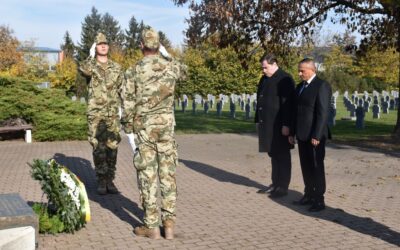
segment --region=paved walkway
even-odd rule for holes
[[[177,236],[175,240],[153,240],[137,237],[132,232],[133,227],[140,224],[142,213],[140,208],[134,168],[131,163],[131,155],[126,138],[122,142],[119,151],[116,184],[122,192],[118,195],[99,196],[95,192],[96,187],[90,145],[86,142],[51,142],[27,144],[22,141],[8,141],[0,142],[0,193],[18,192],[26,201],[42,201],[42,194],[39,184],[30,177],[28,163],[36,158],[43,159],[53,157],[79,175],[88,189],[93,220],[84,228],[74,234],[41,235],[39,241],[39,249],[260,249],[399,249],[400,242],[400,156],[381,153],[363,151],[355,148],[329,145],[326,162],[327,182],[328,190],[326,196],[327,209],[319,213],[309,213],[305,208],[292,205],[292,201],[300,198],[303,186],[297,150],[292,151],[293,172],[289,196],[273,201],[265,195],[256,194],[256,190],[270,183],[270,163],[268,157],[264,154],[257,153],[257,138],[251,135],[221,134],[223,135],[181,135],[177,137],[181,164],[178,170],[178,207]]]

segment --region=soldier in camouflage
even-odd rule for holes
[[[176,204],[177,192],[175,172],[178,164],[177,147],[174,135],[174,118],[173,107],[175,86],[178,81],[183,80],[186,70],[184,66],[170,57],[166,58],[159,55],[160,46],[158,33],[152,29],[147,29],[142,32],[142,42],[141,46],[144,57],[137,65],[128,69],[125,74],[126,81],[123,87],[123,124],[126,134],[134,133],[134,139],[137,147],[134,153],[133,163],[137,171],[138,179],[138,184],[142,206],[144,210],[143,226],[134,228],[135,235],[156,239],[160,238],[160,222],[157,201],[157,180],[159,179],[162,202],[161,203],[161,219],[164,227],[166,239],[174,239],[173,229],[176,213]],[[164,54],[166,50],[161,46],[160,52]]]
[[[120,66],[108,58],[109,45],[105,35],[99,32],[91,49],[89,58],[82,63],[79,68],[82,74],[90,79],[88,90],[88,105],[87,109],[88,129],[88,139],[93,148],[93,157],[98,185],[97,192],[103,195],[109,193],[119,193],[113,182],[115,175],[118,145],[121,140],[120,134],[119,113],[119,108],[121,104],[120,92],[124,77],[123,72]]]

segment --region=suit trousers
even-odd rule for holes
[[[289,148],[286,152],[286,149],[285,151],[273,154],[268,154],[271,158],[272,172],[271,177],[272,181],[272,185],[276,187],[280,187],[284,189],[288,189],[291,177],[291,156]]]
[[[324,201],[324,194],[326,190],[325,169],[324,165],[325,151],[325,144],[326,140],[322,139],[318,146],[314,147],[311,143],[311,141],[303,141],[299,140],[298,143],[299,152],[301,168],[304,182],[305,186],[304,193],[305,196],[315,199],[317,201]]]

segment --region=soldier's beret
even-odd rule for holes
[[[108,42],[106,36],[102,33],[98,33],[96,37],[95,42],[97,44],[103,43],[107,43],[108,45]]]
[[[144,47],[151,49],[158,49],[160,44],[159,37],[158,33],[153,29],[151,28],[147,28],[149,29],[144,29],[142,33],[142,40]]]

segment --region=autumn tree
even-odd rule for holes
[[[63,52],[65,57],[74,58],[75,52],[75,46],[70,35],[68,31],[67,30],[64,36],[64,41],[61,45],[60,47]]]
[[[139,40],[140,32],[140,28],[139,24],[134,16],[132,16],[129,22],[128,29],[125,30],[125,47],[127,50],[132,49],[138,49],[139,47],[140,42]]]
[[[99,14],[97,9],[94,7],[92,7],[90,15],[86,16],[82,24],[81,39],[81,40],[78,44],[78,61],[80,61],[84,60],[88,57],[89,53],[89,51],[94,41],[97,34],[101,30],[102,24],[101,14]]]
[[[55,72],[50,73],[49,77],[52,87],[61,88],[66,90],[67,91],[75,91],[75,87],[77,67],[76,63],[72,57],[67,56],[62,62],[57,64]]]
[[[393,90],[395,88],[398,79],[399,71],[399,54],[394,47],[385,50],[381,50],[376,46],[371,46],[364,52],[360,55],[357,61],[357,73],[361,76],[367,78],[375,79],[382,82],[386,83],[386,86],[390,86]]]
[[[108,13],[106,13],[102,16],[101,21],[101,26],[100,31],[106,36],[109,43],[111,49],[122,49],[122,46],[124,41],[124,37],[118,21]]]
[[[22,60],[22,55],[17,49],[20,44],[16,37],[13,34],[13,30],[11,29],[7,26],[2,25],[1,27],[0,25],[0,45],[1,43],[0,50],[0,71],[5,71],[10,70],[12,66],[17,64],[21,62]]]
[[[400,0],[340,0],[318,1],[309,0],[275,1],[219,0],[171,0],[178,5],[188,3],[192,14],[188,21],[190,34],[187,34],[188,39],[194,39],[189,35],[198,33],[197,38],[202,39],[211,34],[217,33],[222,37],[221,44],[228,42],[234,46],[237,52],[241,46],[245,47],[242,51],[248,52],[249,45],[257,41],[266,49],[272,50],[283,45],[287,48],[300,36],[310,38],[318,29],[320,24],[327,20],[329,11],[335,12],[330,21],[345,24],[352,31],[357,31],[364,36],[359,49],[364,50],[373,44],[382,49],[393,47],[400,52]],[[400,104],[399,102],[397,121],[394,132],[400,137]],[[400,91],[400,72],[398,78],[398,87]]]
[[[160,37],[160,42],[164,47],[168,49],[172,48],[172,44],[171,41],[170,41],[165,33],[161,31],[158,31],[159,39]]]
[[[254,93],[259,79],[261,75],[260,65],[257,58],[262,55],[255,55],[249,62],[249,69],[245,70],[241,65],[241,62],[237,54],[232,47],[229,47],[221,49],[205,42],[203,45],[197,48],[188,48],[183,55],[183,61],[188,67],[188,78],[184,84],[178,86],[177,90],[178,94],[186,94],[191,95],[198,94],[205,97],[209,94],[217,95],[220,94],[231,94]]]

